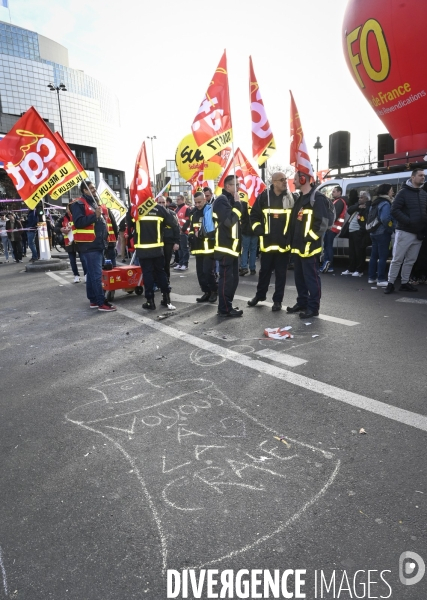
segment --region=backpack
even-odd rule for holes
[[[215,239],[215,227],[213,219],[213,212],[211,204],[206,204],[204,208],[203,214],[202,225],[201,230],[204,237],[210,239]]]
[[[379,227],[381,225],[381,221],[379,215],[379,208],[384,202],[380,202],[370,206],[367,218],[366,227],[366,231],[372,233],[376,231]]]
[[[327,206],[328,214],[328,230],[331,229],[336,219],[336,214],[335,207],[332,200],[328,197],[324,195],[319,192],[322,196]],[[310,195],[310,204],[313,209],[315,200],[315,196],[317,189],[314,187]]]

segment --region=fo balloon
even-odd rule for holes
[[[427,2],[417,0],[407,0],[400,2],[389,0],[350,0],[345,13],[343,28],[343,45],[346,61],[352,75],[358,86],[395,141],[395,153],[404,152],[427,148],[427,63],[424,50],[427,27]]]

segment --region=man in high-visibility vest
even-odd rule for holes
[[[205,231],[204,224],[204,212],[212,209],[207,203],[204,192],[196,192],[194,195],[195,210],[193,210],[190,216],[190,224],[189,237],[191,252],[196,257],[196,269],[198,281],[201,289],[203,293],[201,297],[195,299],[198,302],[209,302],[214,303],[217,299],[217,283],[215,277],[215,262],[213,257],[214,251],[214,236]]]
[[[240,219],[242,215],[242,208],[237,190],[239,186],[237,179],[234,175],[230,175],[225,178],[222,194],[216,198],[213,204],[213,217],[215,225],[215,236],[214,259],[219,261],[218,300],[218,316],[225,317],[241,317],[244,312],[231,305],[239,282],[239,272],[238,259],[241,248],[241,230]]]
[[[102,287],[102,266],[104,251],[108,246],[109,232],[112,227],[107,208],[98,203],[96,189],[92,182],[83,181],[80,186],[82,196],[70,204],[70,208],[73,219],[72,231],[81,259],[86,265],[86,291],[90,304],[90,309],[97,309],[102,312],[114,312],[117,308],[105,300],[104,291]]]
[[[160,204],[155,204],[150,211],[139,217],[135,224],[134,241],[134,247],[142,269],[144,279],[145,295],[146,301],[141,307],[147,310],[154,310],[156,307],[154,299],[154,282],[159,286],[163,295],[162,305],[172,308],[170,300],[170,290],[164,267],[164,245],[163,236],[165,227],[167,226],[172,228],[176,226],[176,221],[174,215],[164,206]]]
[[[325,273],[333,273],[333,257],[334,259],[333,247],[334,239],[340,232],[344,223],[347,210],[347,205],[342,195],[342,188],[337,185],[332,191],[333,202],[336,218],[331,228],[325,232],[323,243],[323,263],[320,267],[320,272]]]
[[[297,303],[292,307],[287,307],[287,313],[300,313],[300,318],[311,318],[319,315],[321,292],[321,279],[318,272],[319,258],[322,248],[322,238],[329,225],[329,216],[327,200],[325,196],[318,191],[314,191],[308,174],[297,171],[294,178],[294,183],[296,190],[300,190],[302,194],[295,202],[291,217],[290,229],[291,233],[291,251],[294,255],[294,277],[297,290]]]
[[[266,299],[272,272],[275,271],[275,291],[273,295],[273,311],[281,310],[285,288],[287,271],[291,248],[290,241],[290,221],[294,199],[288,188],[286,175],[279,171],[272,174],[272,184],[270,190],[264,190],[256,199],[251,211],[250,218],[253,232],[259,236],[261,256],[259,277],[256,295],[248,302],[248,306],[253,306]]]

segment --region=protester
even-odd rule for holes
[[[387,287],[386,265],[389,254],[392,233],[394,232],[395,226],[394,220],[391,214],[391,203],[394,196],[394,192],[393,187],[389,184],[385,183],[380,185],[377,191],[377,196],[373,201],[367,216],[367,225],[369,232],[372,245],[368,271],[368,283],[377,283],[377,287]]]
[[[12,246],[14,258],[16,263],[23,263],[22,244],[22,225],[19,219],[15,217],[14,213],[9,213],[8,217],[8,221],[6,223],[7,236]]]
[[[8,237],[7,230],[7,219],[5,215],[0,215],[0,237],[4,252],[5,256],[5,262],[8,263],[9,261],[9,252],[11,253],[13,258],[12,246]]]
[[[172,256],[173,252],[179,249],[180,235],[180,231],[178,221],[175,212],[166,205],[166,200],[164,196],[160,196],[156,199],[158,204],[165,207],[174,218],[174,226],[166,226],[164,230],[163,240],[164,244],[164,268],[167,278],[169,286],[170,284],[170,269]]]
[[[292,209],[294,205],[294,199],[287,186],[287,179],[285,174],[279,171],[272,174],[272,184],[270,190],[264,190],[257,198],[252,208],[250,218],[253,231],[259,236],[261,256],[259,278],[256,295],[248,302],[248,306],[256,306],[258,302],[266,300],[272,272],[275,272],[275,290],[273,296],[273,311],[281,310],[285,288],[287,271],[291,247],[290,242],[290,232],[289,227]]]
[[[252,229],[249,213],[250,209],[246,201],[242,201],[242,216],[241,220],[242,234],[242,250],[239,273],[240,276],[246,276],[250,271],[250,275],[256,275],[256,257],[258,242],[258,237]]]
[[[27,220],[27,227],[30,229],[27,232],[27,237],[28,245],[32,253],[32,258],[31,256],[30,262],[34,262],[38,260],[38,256],[37,249],[35,243],[35,239],[38,220],[36,208],[28,211]]]
[[[154,297],[154,284],[156,283],[160,288],[163,295],[162,305],[170,305],[170,297],[169,286],[164,268],[165,261],[164,256],[164,244],[163,239],[165,227],[176,227],[176,222],[175,218],[167,208],[161,204],[155,204],[149,212],[139,217],[135,224],[134,244],[136,253],[143,272],[146,302],[141,307],[147,310],[154,310],[156,307]]]
[[[366,263],[366,250],[371,242],[369,235],[366,230],[366,222],[369,209],[370,196],[369,192],[361,190],[357,203],[349,206],[347,210],[351,216],[348,223],[349,239],[349,266],[347,270],[342,273],[342,275],[351,275],[355,277],[362,277]]]
[[[344,223],[345,217],[347,210],[347,205],[342,195],[342,188],[339,186],[335,186],[332,192],[333,201],[336,217],[335,221],[331,229],[327,229],[324,235],[323,246],[323,263],[320,268],[320,272],[325,273],[334,273],[333,264],[333,260],[334,256],[333,251],[333,244],[336,237],[341,230]]]
[[[83,181],[80,185],[81,197],[71,203],[70,208],[73,219],[72,231],[79,252],[86,265],[86,291],[90,304],[90,309],[97,309],[102,312],[111,312],[116,310],[115,306],[106,301],[102,285],[102,265],[104,252],[108,245],[108,232],[111,225],[108,212],[105,206],[99,204],[95,186],[90,182]]]
[[[111,210],[107,208],[109,220],[108,221],[108,245],[104,255],[105,259],[110,260],[113,267],[116,267],[116,245],[119,233],[116,221],[113,214]]]
[[[219,261],[218,302],[218,315],[222,317],[242,317],[243,311],[231,306],[239,281],[238,262],[241,246],[240,220],[242,213],[242,209],[237,190],[239,186],[237,178],[233,175],[228,175],[224,181],[224,187],[220,196],[215,199],[213,206],[213,217],[215,222],[216,232],[214,251],[214,259]]]
[[[190,208],[186,205],[185,200],[183,195],[178,195],[177,200],[177,206],[176,213],[180,229],[180,237],[179,260],[178,265],[174,266],[174,270],[179,270],[184,271],[188,269],[189,255],[190,257],[188,242],[188,235]]]
[[[80,276],[77,263],[77,245],[74,239],[72,228],[72,217],[70,209],[70,204],[68,204],[64,215],[57,220],[55,224],[55,232],[58,236],[62,234],[63,240],[63,245],[68,255],[71,267],[74,277],[74,283],[80,283]],[[83,258],[81,261],[85,277],[86,277],[86,264]]]
[[[126,218],[124,218],[119,222],[118,233],[118,251],[120,255],[119,257],[122,263],[126,263],[126,238],[125,234],[126,230]]]
[[[207,203],[206,198],[203,192],[197,192],[194,196],[195,209],[190,216],[190,223],[189,238],[191,253],[196,257],[196,269],[198,281],[203,294],[195,300],[200,303],[208,301],[212,303],[216,302],[217,298],[217,284],[215,276],[215,262],[213,257],[215,241],[214,243],[214,237],[208,235],[204,222],[207,213],[212,213],[212,206]]]
[[[391,209],[391,214],[396,220],[396,230],[393,249],[393,256],[388,275],[388,285],[383,293],[388,294],[393,293],[395,281],[401,267],[401,283],[399,291],[418,291],[416,287],[409,283],[410,274],[413,266],[417,259],[422,242],[427,233],[427,194],[423,189],[425,178],[423,169],[416,168],[412,171],[412,175],[397,194]]]
[[[206,200],[208,204],[212,204],[214,199],[213,193],[210,187],[207,186],[203,188],[203,192],[205,196]]]
[[[301,172],[296,172],[294,179],[295,188],[303,193],[295,202],[291,217],[291,250],[294,255],[294,275],[297,292],[297,303],[292,307],[287,307],[287,313],[300,313],[300,318],[310,318],[319,315],[321,292],[321,279],[318,273],[319,258],[322,248],[322,237],[328,227],[329,219],[328,202],[324,195],[312,188],[309,176]]]

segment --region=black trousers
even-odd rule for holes
[[[284,295],[289,257],[290,252],[285,252],[283,253],[274,251],[276,252],[261,252],[260,269],[256,297],[261,300],[266,299],[267,294],[272,272],[275,271],[275,290],[273,296],[273,302],[277,302],[282,303]]]
[[[170,280],[170,264],[173,251],[173,249],[174,243],[164,243],[164,270],[166,274],[168,281]]]
[[[12,249],[13,247],[13,252],[15,259],[15,261],[20,260],[22,260],[23,256],[22,249],[22,245],[21,241],[11,241]]]
[[[239,273],[238,258],[231,255],[224,254],[219,260],[218,300],[218,310],[221,312],[230,312],[232,308],[232,303],[239,281]]]
[[[213,258],[213,253],[209,254],[196,254],[196,269],[198,281],[202,291],[205,292],[217,292],[217,283],[215,277],[215,261]]]
[[[154,282],[158,285],[163,293],[169,293],[169,288],[164,266],[164,255],[153,258],[139,258],[140,264],[142,268],[143,278],[145,290],[145,297],[149,300],[154,299],[154,294],[153,290]]]
[[[364,230],[356,230],[358,231],[349,232],[349,271],[353,272],[357,271],[362,273],[366,268],[366,250],[367,246],[371,245],[370,235]]]
[[[318,254],[311,257],[301,258],[298,254],[294,254],[294,277],[297,290],[297,303],[300,307],[308,309],[315,312],[319,311],[321,294],[321,279],[318,272],[319,264],[319,256]]]

